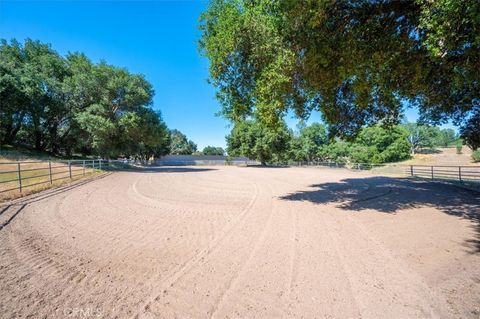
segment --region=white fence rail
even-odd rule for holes
[[[0,162],[0,194],[17,191],[21,193],[26,189],[36,186],[52,184],[59,181],[78,178],[84,176],[100,171],[118,168],[130,165],[128,161],[112,161],[99,159],[97,160],[78,160],[56,161],[49,160],[45,161],[29,161],[7,162]]]
[[[433,179],[432,180],[436,179],[451,180],[462,182],[480,182],[480,166],[439,166],[417,165],[410,165],[410,176]]]
[[[405,176],[424,178],[435,180],[446,180],[462,182],[469,182],[480,183],[480,166],[465,166],[443,165],[409,165],[389,163],[387,164],[355,163],[345,164],[347,163],[323,162],[298,162],[293,164],[296,166],[313,166],[335,168],[342,168],[360,171],[370,171],[374,173],[389,175],[391,174]]]

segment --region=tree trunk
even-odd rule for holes
[[[48,139],[49,137],[50,146],[52,153],[57,154],[59,153],[59,146],[60,148],[59,141],[60,140],[58,137],[58,124],[56,123],[51,126],[49,134],[50,132]]]
[[[35,150],[40,151],[44,150],[43,149],[42,142],[42,135],[40,131],[39,130],[35,130],[34,134],[35,144]]]

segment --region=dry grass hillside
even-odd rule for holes
[[[462,154],[456,154],[456,147],[444,148],[439,148],[433,151],[418,153],[411,159],[401,163],[403,164],[410,165],[456,165],[460,166],[476,165],[480,165],[480,163],[474,163],[471,156],[472,154],[472,150],[464,145],[462,149]]]

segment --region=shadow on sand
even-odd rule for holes
[[[395,213],[401,210],[427,206],[436,208],[447,214],[471,220],[476,231],[476,238],[468,240],[466,244],[472,253],[480,253],[480,193],[445,183],[406,179],[398,179],[386,177],[367,177],[365,178],[356,178],[344,179],[339,182],[310,185],[311,190],[301,191],[282,196],[281,199],[295,201],[308,201],[319,204],[338,203],[338,207],[347,211],[360,211],[368,209],[383,213]]]

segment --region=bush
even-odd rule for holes
[[[381,153],[379,155],[379,163],[395,162],[407,159],[410,157],[410,145],[406,139],[397,139],[390,145]]]
[[[342,163],[346,163],[350,153],[350,144],[346,142],[340,141],[336,141],[332,143],[324,146],[323,146],[317,154],[317,157],[322,159],[324,161],[328,161]]]
[[[472,153],[472,158],[474,162],[480,162],[480,150],[477,150]]]
[[[353,163],[377,163],[380,161],[379,158],[378,150],[373,146],[367,146],[355,144],[350,148],[350,161]]]
[[[462,144],[457,144],[456,148],[457,146],[457,154],[462,154]]]

